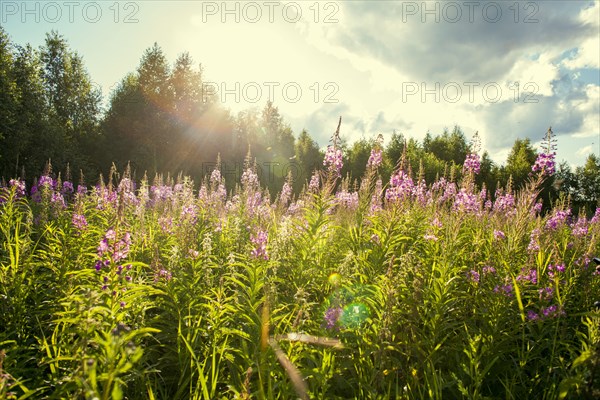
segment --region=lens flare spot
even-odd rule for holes
[[[333,286],[339,286],[339,285],[341,282],[342,277],[341,276],[339,273],[332,273],[328,278],[328,282]]]
[[[340,320],[341,324],[345,327],[350,328],[355,328],[360,326],[370,315],[370,310],[364,303],[356,303],[351,303],[344,307]]]

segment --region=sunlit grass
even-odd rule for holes
[[[256,174],[249,164],[236,191],[225,195],[222,177],[216,172],[196,189],[189,178],[131,182],[126,172],[123,177],[111,176],[109,183],[77,191],[49,176],[38,180],[34,196],[26,197],[16,181],[1,189],[0,222],[0,398],[178,399],[387,398],[594,398],[600,392],[600,314],[595,304],[600,298],[600,275],[592,258],[599,254],[600,216],[571,215],[567,200],[542,215],[535,200],[545,172],[538,172],[523,191],[498,193],[494,198],[474,186],[472,164],[458,183],[447,177],[427,187],[405,171],[394,174],[388,186],[377,184],[377,154],[371,159],[363,185],[355,196],[348,183],[339,183],[337,153],[330,150],[330,160],[319,180],[293,199],[272,198],[260,188]]]

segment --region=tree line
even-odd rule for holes
[[[120,171],[129,165],[139,179],[145,174],[151,179],[156,173],[187,174],[199,180],[215,168],[218,158],[223,173],[231,189],[240,176],[249,151],[260,173],[262,183],[273,194],[280,190],[284,181],[291,175],[294,189],[298,193],[314,171],[322,164],[324,154],[319,145],[306,130],[294,133],[273,103],[268,102],[262,110],[250,109],[234,115],[220,103],[215,95],[204,91],[204,73],[187,52],[182,54],[171,64],[157,43],[145,50],[135,71],[127,73],[112,92],[105,108],[100,90],[94,86],[81,55],[70,49],[67,40],[55,31],[48,33],[42,46],[37,49],[12,43],[7,33],[0,27],[0,177],[7,179],[18,176],[31,182],[50,160],[55,171],[62,171],[63,178],[95,185],[99,174],[106,174],[113,163]],[[428,132],[422,142],[394,131],[384,147],[383,179],[388,179],[402,157],[413,175],[430,183],[439,177],[458,178],[465,158],[474,148],[459,127],[433,135]],[[600,159],[592,153],[583,165],[574,170],[565,162],[561,163],[555,176],[547,182],[542,195],[551,202],[567,194],[576,207],[594,208],[600,196]],[[493,195],[497,189],[517,188],[526,183],[538,153],[529,139],[516,139],[504,165],[495,164],[485,150],[481,156],[481,168],[476,180]],[[340,144],[344,152],[343,176],[348,178],[348,185],[356,185],[365,171],[370,152],[377,142],[374,131],[373,138]]]

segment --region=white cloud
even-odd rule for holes
[[[581,114],[583,120],[580,129],[573,133],[573,137],[598,137],[600,141],[600,86],[590,84],[585,87],[586,98],[584,100],[577,103],[574,108]]]
[[[552,61],[556,54],[556,51],[541,54],[537,59],[533,60],[526,58],[517,59],[512,68],[505,76],[504,88],[509,86],[513,89],[507,91],[512,95],[518,94],[522,96],[524,92],[534,92],[538,95],[543,96],[553,96],[553,81],[559,78],[559,69]],[[515,84],[519,85],[518,89]]]
[[[587,146],[583,147],[578,150],[577,150],[575,154],[579,156],[584,157],[593,152],[592,144]]]
[[[536,2],[538,22],[533,24],[515,23],[507,5],[502,5],[507,18],[495,24],[477,23],[423,23],[419,20],[400,23],[399,6],[388,2],[344,3],[344,25],[332,27],[306,25],[302,27],[312,45],[321,52],[346,62],[347,67],[361,72],[367,87],[361,82],[349,83],[362,89],[359,96],[343,97],[348,113],[363,120],[349,128],[351,137],[355,138],[376,126],[373,122],[380,113],[389,121],[402,126],[406,134],[421,139],[428,130],[437,135],[444,128],[458,124],[468,136],[478,129],[484,145],[498,162],[503,162],[516,138],[530,137],[534,142],[541,138],[550,124],[561,137],[598,134],[599,115],[597,85],[588,85],[562,70],[567,65],[563,55],[584,43],[570,65],[583,60],[597,57],[598,23],[593,21],[598,12],[598,2],[588,9],[580,10],[586,3],[560,2]],[[425,94],[423,88],[430,91],[440,84],[438,94],[446,88],[451,89],[454,81],[464,90],[458,101],[452,102],[442,93],[439,100],[433,93]],[[418,93],[403,99],[403,85],[417,83]],[[473,100],[469,98],[465,82],[477,82]],[[501,97],[493,100],[495,84],[502,90]],[[483,88],[487,83],[491,90],[486,98]]]
[[[590,68],[600,68],[600,35],[597,34],[600,27],[600,2],[594,1],[589,7],[582,9],[579,15],[579,20],[582,25],[589,27],[590,33],[577,48],[577,52],[573,58],[564,60],[563,65],[569,69]]]
[[[262,108],[268,98],[268,89],[263,82],[275,82],[275,104],[297,133],[305,127],[321,146],[326,145],[341,114],[343,118],[342,135],[349,141],[382,133],[387,136],[395,129],[410,137],[422,139],[427,131],[437,134],[458,124],[469,138],[476,130],[481,134],[483,145],[497,162],[503,162],[515,139],[529,137],[536,143],[551,124],[560,139],[562,153],[570,162],[582,164],[577,150],[600,144],[600,89],[597,74],[600,67],[600,1],[554,1],[518,2],[520,13],[515,19],[515,2],[500,2],[503,18],[493,24],[482,18],[480,6],[473,22],[468,21],[465,8],[460,21],[453,23],[424,14],[422,7],[442,9],[448,3],[383,1],[295,2],[302,7],[302,19],[296,24],[281,20],[280,6],[276,22],[223,22],[220,15],[203,20],[201,7],[208,2],[175,2],[144,2],[139,24],[127,26],[127,41],[123,43],[121,30],[108,30],[97,36],[92,26],[78,25],[77,50],[95,65],[88,65],[94,76],[109,71],[113,74],[100,81],[106,88],[135,68],[144,48],[157,41],[172,62],[180,51],[188,51],[205,69],[204,79],[225,85],[226,89],[257,83],[263,92],[257,102],[237,101],[229,94],[224,105],[235,112],[252,107]],[[282,99],[282,85],[296,82],[304,92],[298,102]],[[493,102],[482,89],[485,84],[497,84],[503,95]],[[463,90],[456,102],[451,101],[453,81]],[[107,57],[109,50],[98,51],[117,42],[116,57]],[[420,13],[407,16],[407,4],[418,5]],[[333,10],[338,23],[324,23],[324,18]],[[466,82],[478,82],[471,100]],[[407,85],[416,84],[419,91],[407,97]],[[527,15],[538,20],[533,23],[524,23]],[[315,23],[315,3],[321,12]],[[519,82],[519,96],[515,97],[515,82]],[[525,94],[534,91],[534,98]]]
[[[587,85],[572,73],[567,75],[564,70],[597,65],[598,53],[598,1],[592,4],[558,1],[537,3],[532,16],[522,7],[517,19],[509,4],[500,3],[504,17],[496,23],[487,23],[478,14],[472,23],[464,18],[454,24],[442,19],[436,23],[429,14],[423,24],[421,13],[406,19],[404,2],[368,2],[338,2],[337,24],[314,23],[314,13],[303,3],[303,18],[299,23],[280,26],[265,26],[264,30],[225,26],[211,28],[210,36],[220,38],[208,48],[203,43],[202,54],[211,55],[206,62],[212,76],[241,77],[263,76],[284,80],[292,74],[306,85],[319,81],[321,98],[324,93],[323,82],[334,82],[337,90],[335,99],[340,103],[327,104],[322,101],[306,101],[309,96],[296,103],[279,103],[280,110],[297,132],[305,127],[322,146],[327,143],[339,116],[343,115],[342,134],[347,141],[373,137],[380,133],[388,136],[394,129],[421,140],[427,131],[437,134],[458,124],[469,138],[477,130],[481,135],[484,148],[489,150],[495,161],[502,163],[516,138],[530,137],[536,143],[551,124],[560,137],[588,137],[599,133],[598,85]],[[453,100],[455,83],[462,91],[458,99]],[[537,19],[537,23],[523,23],[527,14]],[[416,86],[417,92],[407,97],[407,89]],[[466,82],[476,82],[477,86],[468,88]],[[501,89],[501,95],[494,99],[496,89]],[[572,58],[564,59],[565,52],[573,54]],[[235,63],[234,55],[245,62]],[[278,53],[271,53],[272,46],[276,46]]]

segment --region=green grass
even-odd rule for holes
[[[514,196],[516,205],[501,209],[488,208],[468,177],[456,187],[476,196],[476,211],[459,207],[456,195],[445,196],[444,189],[385,203],[382,209],[371,210],[374,172],[369,170],[369,183],[360,190],[358,205],[338,204],[331,175],[319,193],[303,192],[290,207],[273,202],[255,186],[245,184],[223,201],[212,183],[200,197],[189,179],[150,186],[143,181],[135,193],[117,185],[100,186],[82,195],[68,195],[66,208],[52,200],[56,189],[45,187],[37,201],[18,197],[14,189],[1,189],[0,217],[0,398],[85,399],[272,399],[304,398],[326,399],[411,399],[434,398],[500,399],[564,399],[597,398],[600,394],[600,312],[593,304],[600,299],[600,278],[591,259],[600,254],[598,214],[585,222],[586,232],[577,231],[577,215],[561,221],[556,212],[568,210],[568,203],[560,203],[543,216],[532,209],[539,179]],[[256,257],[258,231],[267,232],[266,257]],[[73,215],[83,215],[88,223],[82,230],[73,223]],[[108,248],[98,250],[105,238]]]

